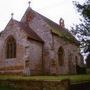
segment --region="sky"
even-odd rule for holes
[[[50,19],[57,23],[59,23],[59,19],[62,18],[64,19],[65,25],[66,28],[70,29],[71,25],[72,27],[74,23],[75,24],[79,23],[79,15],[76,10],[74,5],[73,5],[72,1],[74,1],[74,0],[30,0],[31,2],[30,7],[34,10]],[[29,5],[28,4],[29,0],[1,0],[0,3],[0,31],[4,30],[5,27],[11,18],[11,13],[15,13],[14,14],[13,18],[19,21],[20,21],[20,20],[25,12]],[[79,1],[82,4],[85,0],[76,0],[75,1]]]

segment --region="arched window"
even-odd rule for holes
[[[59,65],[63,65],[64,63],[64,51],[62,47],[60,47],[58,51],[58,59]]]
[[[7,39],[6,46],[6,57],[7,59],[12,58],[16,58],[16,43],[15,39],[11,36]]]

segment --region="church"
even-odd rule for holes
[[[59,20],[59,24],[56,23],[46,17],[35,11],[30,7],[28,7],[25,13],[21,19],[22,20],[18,21],[12,18],[10,20],[3,31],[1,32],[0,33],[0,74],[11,74],[30,75],[54,75],[71,74],[75,74],[77,73],[76,69],[76,65],[83,67],[83,62],[82,57],[80,53],[79,43],[71,33],[65,28],[64,21],[62,18]]]

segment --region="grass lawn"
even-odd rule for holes
[[[68,75],[54,76],[24,76],[10,75],[0,75],[0,80],[40,80],[43,81],[41,80],[46,81],[59,81],[65,79],[70,79],[72,83],[78,83],[83,82],[90,81],[90,74],[86,75]]]

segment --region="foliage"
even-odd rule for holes
[[[76,5],[77,10],[83,18],[84,19],[80,19],[81,23],[79,25],[75,25],[77,26],[72,28],[72,33],[77,36],[81,44],[81,48],[84,48],[84,53],[90,52],[90,1],[88,0],[83,4],[82,5],[77,2],[74,2],[75,7]]]

